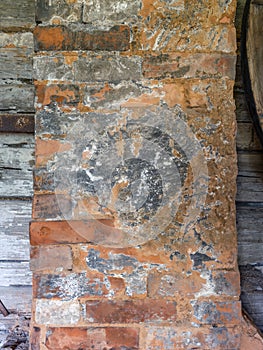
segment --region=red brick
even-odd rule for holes
[[[46,345],[47,349],[54,350],[72,350],[89,349],[98,350],[109,349],[120,350],[124,349],[131,350],[135,350],[139,349],[139,330],[135,328],[114,327],[100,328],[66,328],[48,328],[45,345]]]
[[[30,237],[32,245],[38,245],[71,243],[83,243],[92,242],[104,236],[105,236],[105,241],[111,242],[110,241],[111,236],[117,243],[119,235],[119,231],[112,227],[112,220],[103,220],[75,221],[61,221],[31,222],[30,229]]]
[[[48,299],[53,298],[63,300],[71,299],[76,297],[90,299],[95,299],[109,297],[123,297],[125,290],[124,278],[120,278],[108,277],[101,273],[92,271],[68,272],[58,270],[56,271],[48,272],[38,271],[34,274],[33,283],[33,297],[40,299]],[[75,270],[78,267],[74,264]]]
[[[181,273],[172,273],[168,274],[155,272],[150,274],[148,278],[148,295],[151,297],[173,297],[179,294],[184,295],[192,295],[200,290],[206,284],[206,280],[200,277],[200,273],[193,271],[191,275],[189,276],[182,275]]]
[[[167,54],[151,56],[146,57],[143,62],[143,73],[146,78],[214,78],[227,77],[231,79],[235,79],[235,56],[226,54],[225,55],[214,53],[170,53],[172,54]]]
[[[33,200],[33,211],[32,215],[33,219],[50,218],[56,218],[62,215],[61,211],[63,207],[63,213],[64,215],[66,212],[69,216],[70,215],[72,210],[72,204],[70,198],[67,197],[63,195],[57,194],[58,195],[52,194],[43,194],[39,195],[35,194]]]
[[[128,300],[88,301],[86,304],[86,317],[89,322],[102,323],[128,323],[157,322],[155,323],[164,322],[172,322],[176,321],[176,302],[172,301],[153,299],[144,299],[140,300]]]
[[[53,270],[57,269],[64,270],[72,270],[72,252],[70,246],[63,246],[54,246],[32,247],[31,249],[30,266],[32,271]]]
[[[35,47],[35,51],[46,51],[79,50],[99,50],[120,51],[124,51],[129,49],[130,34],[129,27],[124,25],[120,26],[115,26],[107,31],[96,30],[88,32],[82,27],[76,30],[71,30],[70,28],[63,26],[37,26],[34,31]]]
[[[198,322],[202,324],[233,325],[239,325],[241,318],[241,306],[240,302],[236,301],[223,301],[201,300],[193,302],[193,306],[194,312],[193,321]]]
[[[68,143],[61,143],[60,141],[56,140],[44,140],[37,137],[36,140],[36,166],[41,166],[46,165],[48,161],[53,159],[54,155],[57,153],[66,151],[70,149],[71,147],[72,146]]]
[[[199,350],[235,350],[239,349],[240,339],[240,331],[238,327],[232,328],[220,327],[210,328],[200,327],[202,328],[168,327],[147,327],[142,335],[144,339],[144,348],[148,350],[164,349],[167,350],[190,350],[194,349]]]
[[[38,327],[32,327],[30,334],[30,349],[33,350],[40,350],[40,343],[41,329]]]
[[[42,107],[48,105],[55,102],[59,106],[71,106],[69,107],[76,106],[80,101],[80,97],[79,86],[70,84],[64,85],[60,84],[54,85],[56,84],[47,85],[37,84],[36,86],[37,106],[38,110],[41,104]]]

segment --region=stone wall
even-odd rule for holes
[[[236,41],[234,24],[235,2],[187,1],[93,1],[37,1],[37,25],[34,31],[34,73],[36,92],[36,150],[35,189],[31,230],[33,282],[33,312],[31,349],[163,349],[239,349],[240,333],[239,274],[237,268],[237,249],[235,219],[235,183],[237,174],[235,144],[236,129],[233,94]]]

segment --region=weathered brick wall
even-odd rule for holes
[[[236,130],[233,95],[236,41],[234,24],[235,1],[101,1],[39,1],[36,8],[38,22],[34,32],[35,43],[34,72],[36,92],[36,153],[35,190],[31,228],[32,262],[34,291],[31,349],[145,349],[239,349],[240,328],[239,275],[237,269],[237,250],[235,220],[235,195],[236,167],[235,134]]]

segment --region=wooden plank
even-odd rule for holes
[[[10,313],[7,309],[6,307],[0,299],[0,311],[5,317],[9,315]]]
[[[0,185],[0,197],[31,197],[33,193],[32,167],[34,163],[34,139],[33,135],[19,134],[0,134],[0,174],[1,178]]]
[[[248,172],[258,176],[259,173],[263,173],[263,153],[261,152],[254,152],[256,153],[248,152],[243,152],[238,154],[238,166],[239,172]]]
[[[29,223],[31,219],[31,211],[32,205],[31,201],[27,201],[17,200],[13,201],[5,200],[0,200],[0,210],[1,214],[0,223],[0,261],[11,261],[9,260],[17,261],[21,261],[29,260],[30,256],[29,252],[30,248],[29,239]]]
[[[236,200],[237,204],[247,204],[245,203],[255,204],[255,206],[263,206],[263,156],[262,152],[250,153],[252,152],[238,153],[238,165],[239,171],[237,181],[237,193]]]
[[[0,103],[0,111],[5,112],[9,111],[12,112],[23,113],[27,113],[34,112],[34,86],[29,84],[19,84],[15,85],[0,85],[0,97],[1,95]]]
[[[263,54],[263,48],[262,44],[263,38],[263,29],[262,25],[263,19],[263,10],[261,1],[257,0],[252,2],[250,6],[248,22],[246,48],[247,46],[247,55],[249,70],[251,86],[253,94],[253,103],[254,101],[258,119],[262,130],[263,124],[263,84],[262,80],[263,70],[262,60]]]
[[[254,203],[252,202],[259,203],[263,202],[263,182],[249,181],[245,181],[243,178],[242,182],[239,182],[238,185],[236,200],[238,202],[247,202]]]
[[[263,329],[263,293],[245,293],[247,294],[242,293],[241,296],[242,304],[247,313],[250,315],[259,328]]]
[[[238,261],[239,265],[254,264],[263,264],[263,243],[253,242],[239,242],[238,245]]]
[[[13,47],[11,48],[0,48],[0,76],[2,81],[5,80],[9,83],[9,79],[12,85],[14,82],[18,83],[26,80],[32,82],[33,74],[33,67],[32,60],[33,48],[24,47],[26,48],[17,48]]]
[[[0,261],[0,286],[4,287],[13,286],[30,286],[32,283],[32,274],[31,274],[28,261],[23,261],[19,262],[13,261],[3,261],[5,262]]]
[[[1,115],[0,113],[0,132],[4,132],[29,133],[34,133],[34,115],[32,114],[24,115],[26,114],[9,114]]]
[[[238,239],[239,243],[251,242],[259,243],[263,243],[263,208],[246,208],[237,208],[237,225]]]
[[[5,27],[11,28],[32,27],[35,23],[35,5],[34,0],[21,0],[17,1],[11,0],[0,0],[0,28],[7,28]]]

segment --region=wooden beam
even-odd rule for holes
[[[29,133],[34,133],[35,124],[34,121],[34,114],[0,114],[0,132]]]
[[[9,312],[4,305],[0,299],[0,311],[5,317],[9,315]]]

